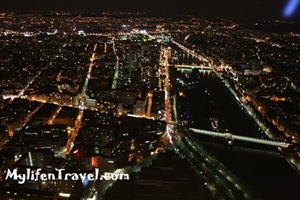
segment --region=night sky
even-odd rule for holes
[[[72,0],[0,0],[0,9],[3,10],[59,10],[78,11],[91,11],[95,12],[100,11],[124,11],[145,12],[151,14],[164,14],[168,15],[179,14],[179,15],[186,14],[190,14],[200,16],[217,16],[238,18],[257,19],[283,19],[295,21],[299,21],[300,17],[300,6],[299,4],[294,14],[289,17],[284,17],[283,12],[288,2],[294,0],[147,0]]]

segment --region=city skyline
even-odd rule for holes
[[[24,4],[19,4],[23,12],[2,11],[0,15],[0,197],[6,199],[32,199],[71,200],[82,199],[113,200],[117,199],[132,200],[180,199],[185,200],[212,199],[266,199],[299,200],[300,176],[300,67],[300,25],[289,21],[265,20],[245,20],[220,17],[199,17],[166,13],[158,16],[142,13],[114,12],[114,11],[94,13],[83,8],[79,11],[50,11],[53,7],[48,4],[43,5],[47,11],[26,11]],[[294,0],[285,10],[286,16],[292,13],[298,0]],[[139,11],[145,5],[139,4],[131,10]],[[80,6],[76,0],[72,8]],[[237,11],[240,4],[231,9]],[[165,3],[160,9],[168,8]]]
[[[115,11],[116,12],[146,12],[147,14],[162,15],[190,15],[210,17],[222,17],[242,19],[266,19],[294,21],[298,22],[300,19],[299,5],[299,0],[281,0],[277,1],[267,0],[254,0],[250,1],[234,0],[227,1],[217,0],[212,1],[206,0],[188,0],[184,1],[180,0],[179,1],[169,0],[162,1],[156,0],[149,1],[127,0],[113,0],[105,2],[94,0],[81,1],[83,0],[66,0],[62,1],[58,0],[47,0],[43,1],[33,0],[23,1],[13,0],[9,1],[5,0],[0,0],[1,10],[18,11],[38,11],[61,10],[69,11],[90,12]]]

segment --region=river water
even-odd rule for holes
[[[234,141],[232,145],[228,145],[228,141],[222,139],[214,138],[207,136],[197,135],[198,139],[200,143],[205,146],[206,150],[216,157],[226,167],[244,182],[254,191],[258,193],[263,199],[299,199],[300,193],[300,179],[298,175],[287,162],[277,149],[276,147],[243,142]],[[199,73],[198,83],[185,90],[185,97],[186,105],[190,110],[193,122],[189,127],[225,132],[229,132],[234,134],[260,138],[266,138],[264,134],[259,129],[254,120],[249,117],[240,107],[234,98],[216,75],[212,72],[206,72]]]

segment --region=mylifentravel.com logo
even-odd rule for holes
[[[129,180],[129,174],[123,173],[112,173],[106,172],[102,174],[103,173],[100,173],[98,168],[95,168],[93,172],[91,173],[64,173],[65,169],[55,169],[56,173],[42,173],[42,169],[37,169],[33,170],[30,168],[26,168],[24,172],[22,173],[18,173],[20,172],[16,169],[11,170],[9,168],[6,173],[5,180],[7,180],[11,179],[16,181],[20,184],[24,184],[27,181],[41,181],[62,180],[81,180],[83,183],[86,179],[90,181],[99,180]]]

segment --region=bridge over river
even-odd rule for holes
[[[292,144],[284,142],[280,141],[271,140],[256,138],[246,136],[234,135],[236,134],[218,132],[205,130],[201,129],[189,128],[190,131],[201,134],[217,137],[222,137],[231,140],[237,140],[249,142],[261,144],[274,146],[279,147],[287,148],[287,147]]]

